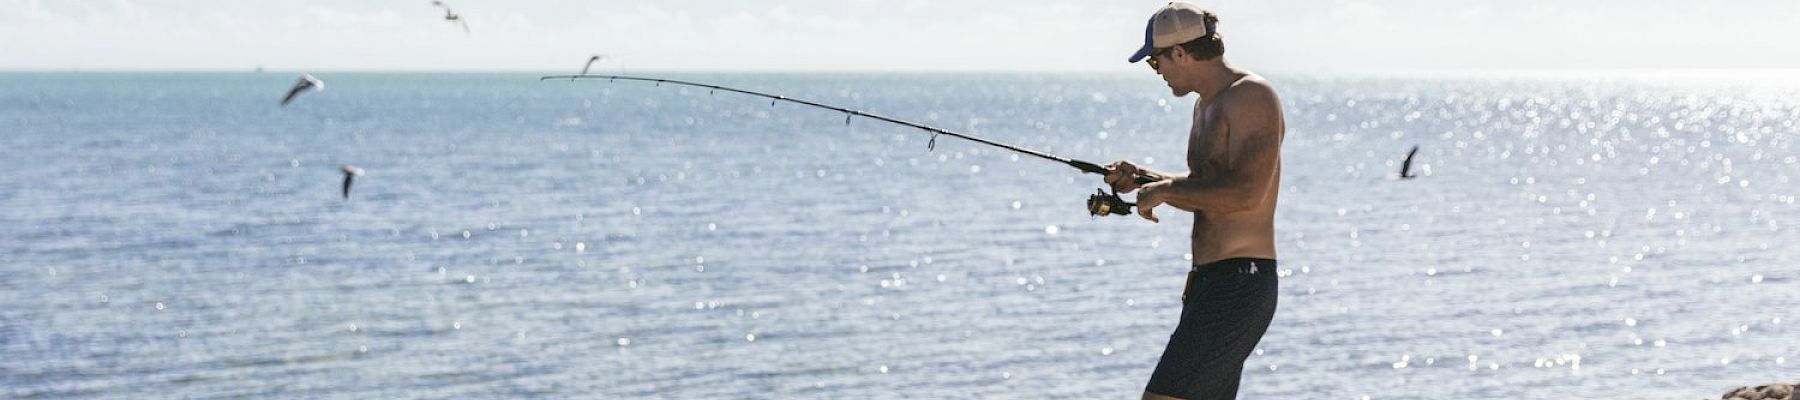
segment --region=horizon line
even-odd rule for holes
[[[1404,69],[1289,69],[1273,68],[1251,69],[1257,73],[1321,75],[1374,75],[1460,73],[1540,73],[1681,72],[1701,73],[1710,72],[1800,72],[1800,67],[1714,67],[1692,68],[1642,67],[1582,67],[1578,68],[1426,68]],[[498,68],[348,68],[325,67],[312,69],[302,68],[100,68],[69,67],[65,68],[18,68],[0,67],[0,73],[314,73],[527,73],[570,74],[564,69]],[[1011,69],[989,68],[949,69],[790,69],[768,68],[727,69],[711,68],[648,68],[639,70],[596,72],[592,75],[623,75],[637,73],[842,73],[860,74],[867,73],[883,74],[992,73],[1032,73],[1055,74],[1078,73],[1111,74],[1135,73],[1134,68],[1085,69]]]

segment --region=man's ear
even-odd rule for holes
[[[1178,59],[1187,58],[1188,54],[1183,46],[1177,45],[1171,49],[1170,56],[1173,59]]]

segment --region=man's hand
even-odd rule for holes
[[[1114,190],[1120,193],[1129,193],[1141,187],[1137,182],[1137,177],[1142,171],[1142,169],[1129,161],[1119,160],[1107,166],[1112,171],[1104,177],[1104,181]]]
[[[1142,186],[1137,198],[1136,208],[1138,215],[1154,223],[1159,223],[1160,219],[1155,215],[1153,209],[1165,203],[1163,199],[1163,190],[1169,186],[1171,181],[1164,180],[1148,184]]]

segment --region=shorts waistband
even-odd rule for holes
[[[1203,282],[1221,279],[1232,274],[1255,274],[1274,273],[1277,266],[1277,260],[1256,258],[1233,258],[1202,264],[1194,264],[1191,269],[1181,299],[1185,303],[1189,293],[1196,281]]]
[[[1190,271],[1196,273],[1200,273],[1204,277],[1211,278],[1235,273],[1254,274],[1269,271],[1277,265],[1277,260],[1256,258],[1232,258],[1204,264],[1193,264]]]

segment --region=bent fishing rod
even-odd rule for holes
[[[610,81],[620,80],[654,82],[659,86],[664,83],[685,86],[706,88],[712,91],[725,91],[772,99],[769,105],[773,106],[779,102],[787,102],[845,113],[845,123],[849,124],[852,117],[862,117],[919,129],[932,133],[927,150],[935,149],[936,138],[940,135],[947,135],[1036,157],[1065,164],[1087,173],[1106,175],[1112,172],[1111,168],[1085,161],[1060,156],[1040,151],[1007,144],[931,126],[851,109],[783,96],[711,84],[669,79],[616,75],[583,75],[565,75],[543,76],[539,80],[567,79],[571,81],[579,79],[604,79]],[[1094,216],[1117,215],[1129,215],[1135,203],[1124,201],[1117,193],[1098,189],[1088,200],[1088,210]],[[1138,184],[1150,184],[1167,178],[1146,172],[1141,172],[1134,178]]]

